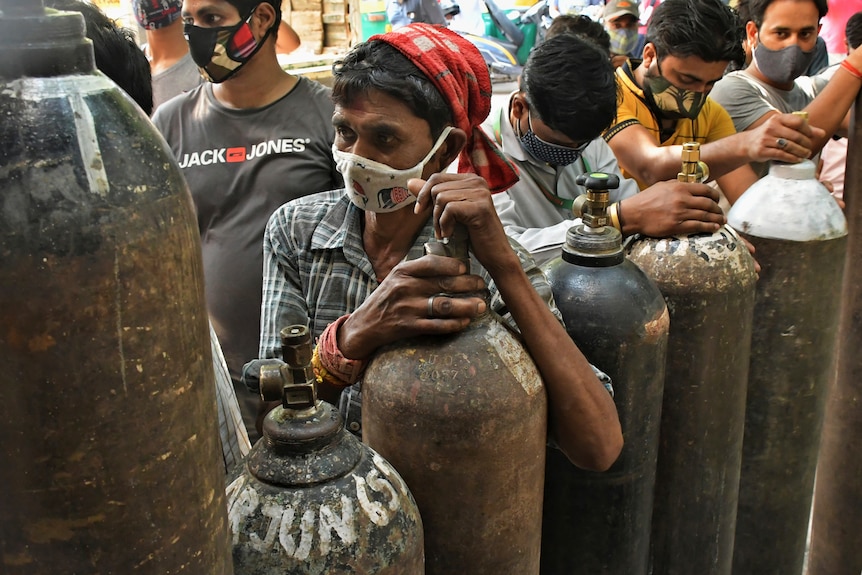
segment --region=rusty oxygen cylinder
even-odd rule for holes
[[[847,230],[846,219],[831,194],[815,178],[815,164],[808,160],[795,164],[771,163],[769,174],[750,187],[728,213],[728,221],[755,245],[762,269],[757,286],[734,557],[734,573],[766,575],[802,573],[819,445],[828,388],[833,374],[833,352],[837,334]]]
[[[666,304],[656,284],[623,255],[621,232],[609,225],[607,210],[609,190],[619,186],[618,176],[596,173],[579,176],[577,184],[586,186],[586,204],[581,223],[569,229],[561,257],[551,260],[544,269],[569,334],[590,362],[607,372],[614,384],[614,398],[626,442],[619,458],[607,472],[599,473],[578,469],[557,449],[548,448],[546,469],[541,570],[546,575],[567,574],[648,575],[649,544],[669,321]]]
[[[232,533],[235,575],[345,575],[359,573],[370,575],[424,575],[424,564],[422,524],[416,504],[401,477],[388,462],[344,429],[341,416],[331,404],[317,399],[315,376],[311,365],[312,351],[311,334],[306,326],[294,325],[281,330],[284,363],[276,359],[262,366],[260,375],[261,395],[265,401],[283,401],[263,419],[263,438],[254,445],[240,474],[228,486],[229,519]]]
[[[725,575],[730,574],[744,422],[744,411],[756,274],[754,260],[734,230],[725,225],[714,233],[684,234],[661,239],[642,237],[627,246],[628,257],[657,282],[671,312],[651,537],[653,573],[664,575]],[[683,145],[683,163],[679,181],[697,182],[706,177],[697,142]]]
[[[857,95],[852,118],[846,165],[844,198],[846,202],[845,214],[848,220],[848,243],[845,260],[839,332],[835,347],[837,380],[828,395],[815,483],[809,556],[807,570],[808,575],[858,575],[862,570],[862,548],[859,544],[859,534],[862,530],[862,515],[855,510],[862,509],[862,412],[859,408],[862,401],[862,326],[862,280],[859,276],[862,252],[862,162],[859,155],[862,142],[862,99]]]
[[[383,347],[367,366],[362,386],[362,439],[396,467],[415,497],[425,525],[426,571],[432,575],[470,574],[475,575],[536,575],[539,571],[542,501],[547,425],[547,402],[543,383],[530,355],[489,306],[487,312],[474,319],[464,331],[450,335],[419,336]],[[460,229],[447,244],[436,242],[426,243],[426,251],[459,258],[469,265],[466,230]]]
[[[0,232],[0,363],[3,367],[0,388],[0,549],[0,571],[5,575],[108,573],[141,574],[195,573],[232,574],[210,342],[204,299],[200,241],[190,195],[171,152],[143,112],[111,80],[96,72],[92,45],[85,37],[82,15],[45,9],[38,0],[0,0]]]

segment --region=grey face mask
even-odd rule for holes
[[[804,74],[810,65],[815,55],[815,50],[805,52],[798,45],[794,44],[778,50],[770,50],[759,41],[752,54],[758,69],[766,78],[777,84],[787,84],[792,82],[798,77]]]
[[[636,46],[638,41],[638,36],[637,29],[627,29],[619,29],[607,30],[610,38],[611,54],[629,55]]]

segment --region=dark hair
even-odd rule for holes
[[[48,0],[44,5],[60,10],[82,13],[85,21],[86,35],[93,44],[96,67],[112,80],[136,102],[147,115],[151,115],[153,108],[153,98],[151,72],[147,58],[137,44],[133,33],[129,30],[119,27],[95,5],[79,0]]]
[[[862,10],[852,15],[848,20],[845,27],[845,33],[846,39],[850,48],[854,49],[862,43]]]
[[[520,86],[533,113],[550,127],[565,134],[573,140],[593,140],[612,124],[616,112],[618,92],[613,69],[607,54],[592,42],[570,33],[562,33],[547,39],[532,51],[522,72]]]
[[[554,18],[545,35],[546,40],[559,34],[566,33],[574,34],[582,38],[593,42],[606,51],[610,56],[610,37],[607,32],[601,24],[584,15],[570,15],[564,14]]]
[[[224,0],[235,7],[236,7],[241,17],[247,16],[257,5],[264,3],[270,4],[276,12],[276,19],[271,29],[272,31],[272,37],[276,37],[278,32],[278,28],[282,18],[281,4],[281,0]]]
[[[749,20],[754,21],[754,22],[758,29],[761,27],[765,13],[768,7],[774,0],[750,0],[749,8],[750,12]],[[828,11],[828,7],[827,0],[810,0],[817,8],[819,16],[818,21],[826,15]]]
[[[333,77],[332,98],[335,104],[343,106],[348,105],[358,97],[364,96],[373,90],[381,91],[403,102],[416,116],[428,121],[432,138],[437,138],[446,126],[452,123],[452,115],[449,105],[434,85],[420,69],[398,50],[388,43],[378,40],[359,43],[351,49],[342,60],[336,61],[333,66]]]
[[[740,23],[744,28],[747,22],[751,20],[750,0],[738,0],[735,7]]]
[[[721,0],[664,0],[655,10],[650,21],[646,37],[646,43],[653,43],[659,60],[669,55],[681,58],[696,56],[707,62],[744,62],[743,37],[743,28],[734,11]]]

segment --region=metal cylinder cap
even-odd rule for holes
[[[94,73],[96,69],[92,43],[86,37],[85,21],[80,13],[46,9],[40,0],[0,0],[0,51],[4,55],[0,60],[0,78],[7,79],[23,77],[37,78],[76,74]]]
[[[566,262],[593,267],[607,267],[621,263],[625,258],[622,247],[622,237],[620,232],[613,227],[605,226],[600,230],[588,230],[584,224],[579,224],[570,228],[567,233],[566,242],[562,249],[562,257]]]
[[[256,444],[248,457],[248,469],[255,477],[270,484],[288,486],[317,484],[345,475],[358,464],[362,453],[361,444],[349,433],[343,429],[342,418],[334,407],[323,401],[318,401],[315,407],[304,410],[291,410],[278,407],[267,415],[263,424],[263,439]]]

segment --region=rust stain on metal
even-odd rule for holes
[[[647,341],[653,341],[666,336],[668,332],[670,322],[668,309],[666,307],[662,309],[660,314],[652,320],[646,323],[644,327]]]
[[[42,352],[46,351],[55,345],[56,345],[56,340],[49,334],[41,334],[31,337],[28,341],[28,348],[30,352]]]
[[[55,540],[66,541],[71,540],[75,535],[76,530],[89,527],[104,522],[106,517],[103,513],[98,515],[92,516],[75,520],[65,520],[53,518],[44,518],[25,526],[28,540],[37,544],[44,544]]]

